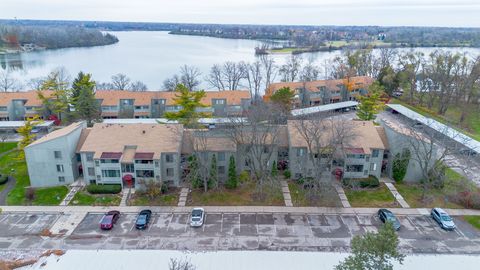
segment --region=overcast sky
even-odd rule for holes
[[[480,0],[0,0],[0,18],[37,19],[96,20],[121,21],[182,22],[205,23],[271,24],[347,25],[379,25],[450,26],[480,27]]]

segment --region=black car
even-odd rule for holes
[[[401,225],[399,221],[392,212],[386,209],[379,209],[378,212],[378,216],[382,222],[386,223],[387,222],[391,222],[394,228],[394,229],[398,231],[400,229]]]
[[[137,227],[135,228],[142,230],[142,229],[146,229],[150,220],[152,212],[151,210],[142,210],[139,214],[136,220],[135,226]]]

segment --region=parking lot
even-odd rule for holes
[[[375,215],[328,215],[268,213],[247,214],[231,213],[207,213],[204,226],[197,228],[189,227],[189,213],[153,213],[149,228],[141,232],[135,228],[136,213],[123,213],[114,228],[110,231],[99,230],[99,223],[102,217],[102,213],[89,213],[76,227],[70,236],[45,237],[40,235],[42,230],[51,226],[58,217],[50,214],[20,217],[12,214],[0,214],[0,248],[25,248],[98,249],[165,249],[188,250],[288,250],[343,251],[347,250],[352,236],[369,231],[376,231],[381,223]],[[440,253],[473,253],[480,254],[480,233],[460,218],[455,219],[458,229],[451,232],[444,231],[428,216],[410,215],[412,216],[399,216],[402,227],[398,233],[401,247],[405,252]]]

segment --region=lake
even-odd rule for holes
[[[105,46],[86,48],[74,48],[40,51],[6,55],[0,55],[0,66],[4,69],[10,69],[14,76],[25,82],[32,78],[45,76],[52,70],[59,67],[65,67],[73,77],[80,71],[91,73],[94,79],[101,82],[109,82],[112,75],[118,73],[124,73],[133,80],[139,80],[147,84],[148,88],[153,90],[162,88],[163,81],[177,72],[181,66],[185,64],[198,67],[204,76],[208,73],[212,65],[222,63],[226,61],[242,61],[251,62],[255,61],[254,49],[261,42],[252,40],[240,40],[193,36],[170,35],[166,32],[137,31],[129,32],[113,32],[120,40],[117,44]],[[333,58],[341,53],[340,51],[303,54],[304,61],[311,59],[320,66],[325,65],[325,61]],[[480,49],[470,49],[451,48],[451,50],[466,51],[473,55],[480,55]],[[273,55],[277,64],[283,64],[289,55]],[[417,49],[429,54],[433,49],[428,48]],[[208,84],[204,83],[202,88],[209,88]]]

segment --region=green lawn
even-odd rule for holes
[[[120,203],[121,199],[121,195],[117,194],[90,194],[86,191],[82,190],[78,192],[74,195],[74,196],[70,203],[70,205],[90,206],[118,206]]]
[[[146,195],[136,192],[132,197],[130,200],[129,205],[138,206],[176,206],[178,205],[179,195],[179,190],[170,188],[168,193],[167,194],[163,194],[159,196],[155,199],[154,200],[150,200]]]
[[[345,187],[345,193],[352,207],[398,207],[398,206],[392,194],[382,182],[378,188],[353,190]]]
[[[5,175],[9,175],[13,176],[16,180],[16,184],[14,189],[8,194],[7,199],[7,205],[25,205],[25,187],[30,186],[29,180],[26,163],[22,160],[18,160],[19,151],[17,150],[9,153],[0,158],[0,173]]]
[[[55,187],[41,188],[35,189],[35,197],[33,201],[32,200],[32,205],[59,205],[62,200],[64,199],[68,192],[68,188],[65,186],[57,186],[59,187]]]
[[[451,208],[463,208],[462,206],[449,201],[448,200],[444,190],[433,189],[428,191],[426,195],[426,199],[422,202],[422,187],[416,184],[396,183],[395,186],[399,192],[411,207],[418,208],[430,208],[434,207]]]
[[[459,131],[477,140],[480,140],[480,110],[471,112],[466,119],[464,124],[462,126],[458,125],[461,113],[460,109],[453,106],[449,108],[444,116],[437,115],[434,111],[428,110],[428,108],[417,106],[413,106],[401,100],[392,98],[390,103],[405,105],[404,106],[424,116],[429,117],[438,121],[442,123],[447,124],[453,127]]]
[[[463,218],[470,224],[477,229],[480,230],[480,216],[464,216]]]
[[[281,191],[280,185],[272,190],[272,188],[265,187],[266,198],[263,200],[258,200],[255,196],[255,183],[245,183],[236,189],[231,190],[220,188],[217,190],[212,190],[205,192],[201,189],[194,190],[190,193],[187,201],[187,205],[194,206],[200,205],[203,206],[284,206],[284,202],[283,195]]]
[[[4,143],[0,143],[0,154],[8,151],[12,149],[16,148],[18,143],[16,142],[2,142]]]
[[[333,207],[337,207],[341,206],[341,203],[339,197],[332,186],[333,192],[329,194],[333,196],[321,196],[317,199],[307,199],[307,191],[300,185],[293,181],[289,181],[288,184],[293,205],[301,207],[306,206],[314,206]]]

